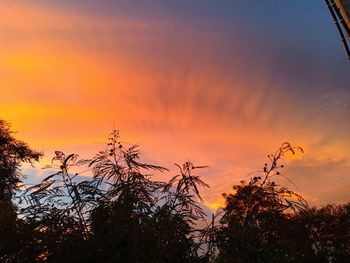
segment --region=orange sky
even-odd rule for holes
[[[0,45],[0,117],[10,122],[20,138],[30,143],[33,148],[44,151],[46,160],[51,159],[54,149],[89,155],[101,148],[113,126],[120,130],[123,141],[140,144],[145,159],[170,168],[173,175],[176,171],[173,162],[181,163],[189,159],[198,164],[211,166],[202,175],[212,188],[203,192],[207,204],[212,207],[221,202],[221,193],[227,191],[248,173],[262,167],[267,155],[285,141],[305,148],[305,154],[300,158],[287,161],[286,175],[298,185],[299,190],[313,205],[328,202],[347,202],[350,198],[348,191],[350,185],[348,149],[350,145],[349,135],[350,91],[335,69],[329,69],[327,60],[320,58],[327,46],[315,51],[311,49],[318,40],[318,35],[306,32],[305,44],[283,40],[272,30],[263,32],[239,21],[199,15],[205,12],[199,8],[195,18],[187,14],[178,17],[177,13],[164,9],[164,16],[154,15],[151,10],[139,13],[136,5],[114,7],[113,12],[87,11],[78,5],[68,4],[57,5],[51,4],[40,5],[38,1],[5,1],[0,4],[0,31],[2,38]],[[332,51],[332,62],[343,59],[341,52]],[[328,34],[337,41],[330,25]],[[326,14],[324,24],[331,24]],[[295,190],[288,182],[280,181]],[[335,50],[339,47],[331,42]]]

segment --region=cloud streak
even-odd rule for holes
[[[217,203],[221,192],[230,190],[230,184],[236,183],[248,173],[259,168],[265,161],[264,156],[285,141],[304,147],[306,152],[301,162],[290,162],[289,176],[299,185],[302,192],[311,197],[317,205],[328,190],[329,201],[346,200],[349,196],[342,190],[344,177],[349,164],[347,153],[350,143],[348,138],[350,105],[349,77],[344,74],[346,65],[342,63],[341,53],[333,52],[336,58],[326,55],[333,42],[323,42],[314,49],[310,49],[323,37],[318,34],[319,28],[307,35],[278,16],[280,26],[273,25],[265,13],[249,12],[240,3],[234,11],[236,16],[223,15],[229,2],[220,5],[206,2],[201,6],[185,4],[170,8],[171,3],[150,6],[165,12],[157,16],[152,8],[143,11],[132,3],[106,3],[104,7],[86,0],[84,8],[64,1],[61,6],[50,3],[41,6],[34,2],[5,2],[0,9],[0,31],[4,39],[0,45],[0,65],[1,117],[12,122],[23,138],[37,148],[50,152],[58,147],[71,150],[75,147],[89,153],[114,125],[122,131],[124,140],[141,144],[147,159],[170,166],[174,163],[191,159],[196,163],[211,165],[210,171],[204,173],[205,178],[213,188],[204,194],[209,203]],[[327,178],[337,172],[332,187],[327,187]],[[302,26],[307,18],[303,16],[292,22]],[[305,36],[306,43],[287,34]],[[240,21],[244,9],[249,22]],[[285,11],[285,4],[278,4],[279,12]],[[198,11],[192,16],[185,7]],[[311,173],[310,177],[297,177],[303,173]],[[288,26],[288,32],[282,31],[282,25]],[[265,27],[258,27],[258,22],[265,23]],[[323,12],[313,15],[323,18]],[[316,180],[315,174],[321,174],[320,179]],[[208,7],[215,7],[212,14]],[[296,19],[295,15],[290,15],[289,19]],[[260,12],[269,12],[267,7]],[[314,191],[315,184],[320,191]]]

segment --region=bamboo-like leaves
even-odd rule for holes
[[[196,198],[203,202],[203,200],[200,194],[198,187],[210,187],[205,182],[200,179],[200,176],[194,175],[192,173],[194,169],[206,168],[208,166],[194,166],[192,162],[188,161],[181,166],[175,163],[175,166],[179,167],[180,174],[174,176],[165,187],[163,191],[168,193],[167,200],[168,206],[172,208],[174,212],[179,213],[190,223],[193,224],[195,220],[199,219],[204,219],[205,213],[202,207],[197,203]],[[172,187],[174,186],[175,192],[171,192]]]

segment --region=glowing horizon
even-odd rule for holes
[[[305,154],[287,162],[286,173],[310,203],[318,205],[330,202],[347,202],[350,196],[347,190],[350,185],[348,152],[350,141],[348,134],[350,106],[349,74],[345,74],[349,68],[326,8],[319,3],[294,3],[269,1],[264,5],[258,2],[233,4],[225,0],[221,4],[205,1],[199,5],[192,1],[179,1],[177,5],[168,1],[153,0],[139,5],[131,1],[104,2],[86,1],[80,3],[47,1],[43,4],[33,1],[4,1],[0,6],[0,30],[4,40],[0,44],[0,64],[1,118],[11,123],[19,138],[27,142],[35,149],[43,151],[48,161],[54,150],[74,151],[82,155],[90,155],[104,143],[113,126],[120,130],[122,141],[140,144],[144,159],[171,168],[171,174],[177,172],[172,163],[180,163],[190,159],[196,164],[211,166],[202,175],[212,187],[202,193],[209,207],[215,207],[222,201],[221,193],[230,191],[232,185],[243,179],[250,172],[261,168],[266,161],[266,155],[274,151],[285,141],[305,149]],[[294,188],[286,180],[280,182]]]

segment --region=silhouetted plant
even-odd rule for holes
[[[218,251],[217,247],[218,249],[217,237],[220,230],[220,224],[216,220],[220,217],[220,213],[215,214],[217,215],[213,214],[212,215],[210,222],[206,224],[204,228],[200,230],[199,240],[198,241],[199,245],[202,250],[201,256],[202,262],[216,262]]]
[[[38,161],[42,154],[29,148],[27,144],[21,141],[14,138],[13,133],[10,129],[9,124],[2,120],[0,120],[0,201],[6,201],[11,200],[14,191],[18,189],[18,186],[22,183],[22,179],[23,175],[21,174],[20,167],[21,163],[25,162],[28,163],[33,164],[33,162]]]
[[[105,262],[194,262],[198,255],[198,248],[194,239],[194,226],[195,220],[204,218],[203,208],[196,202],[202,201],[199,191],[199,186],[208,187],[199,177],[192,174],[192,170],[203,167],[196,167],[190,162],[185,163],[180,170],[180,175],[176,176],[168,183],[152,181],[150,171],[163,172],[168,170],[160,166],[140,162],[138,146],[124,147],[119,140],[119,132],[115,130],[111,133],[107,147],[104,151],[100,151],[94,158],[85,160],[78,160],[78,156],[74,154],[67,155],[57,150],[53,159],[53,164],[45,168],[54,168],[59,170],[45,178],[39,184],[27,187],[22,197],[29,205],[21,209],[22,215],[34,230],[39,249],[38,260],[44,260],[54,261],[60,258],[66,262],[77,261],[77,253],[73,252],[78,246],[80,252],[84,254],[84,260],[96,261],[97,257]],[[78,174],[71,171],[81,165],[85,171],[92,171],[92,179],[81,181],[77,180]],[[70,251],[70,257],[64,257],[62,253]]]
[[[56,151],[52,163],[48,168],[57,170],[35,185],[21,185],[21,174],[19,168],[22,161],[32,163],[42,155],[32,150],[24,143],[13,138],[7,123],[0,122],[0,243],[0,261],[8,263],[47,262],[147,262],[188,262],[192,263],[227,262],[345,262],[350,256],[350,205],[329,205],[319,209],[309,208],[307,203],[299,194],[275,183],[273,178],[282,177],[291,182],[281,171],[283,166],[278,163],[286,153],[294,154],[302,149],[284,142],[274,154],[268,155],[269,163],[265,163],[262,170],[255,172],[250,180],[233,186],[234,193],[224,194],[226,205],[214,215],[204,228],[198,227],[207,219],[200,190],[209,186],[193,171],[207,166],[196,166],[189,161],[178,167],[180,172],[167,183],[152,180],[153,173],[167,171],[165,167],[140,162],[140,152],[137,145],[126,146],[119,141],[119,131],[112,131],[106,148],[90,159],[78,159],[78,155]],[[90,177],[81,178],[81,172],[90,172]],[[19,184],[24,191],[15,197]]]
[[[208,166],[195,166],[192,162],[188,161],[181,166],[177,164],[175,164],[179,169],[180,173],[172,178],[169,182],[164,189],[164,192],[169,193],[166,197],[166,204],[171,210],[181,214],[184,219],[193,224],[195,220],[202,219],[206,216],[201,205],[199,205],[197,199],[199,199],[202,203],[203,201],[198,188],[201,187],[210,187],[197,175],[193,175],[193,170],[198,169],[205,168]],[[175,191],[171,190],[175,189]]]
[[[172,178],[165,186],[163,190],[163,195],[155,212],[153,218],[154,223],[153,227],[157,238],[157,250],[161,252],[160,258],[162,258],[162,262],[194,262],[200,259],[199,254],[200,244],[198,241],[198,231],[196,228],[196,220],[203,220],[205,215],[202,205],[198,202],[203,202],[199,190],[200,187],[209,187],[206,183],[200,179],[200,176],[193,174],[193,170],[207,167],[205,166],[195,166],[189,161],[182,165],[175,164],[179,169],[180,173]],[[169,227],[171,225],[174,227]]]
[[[262,171],[257,171],[258,175],[253,177],[247,184],[243,180],[240,185],[233,186],[235,193],[231,194],[224,194],[226,201],[222,214],[221,223],[222,227],[218,234],[219,262],[230,262],[231,258],[236,258],[238,262],[265,262],[285,260],[289,259],[287,250],[283,245],[280,234],[287,223],[289,215],[308,208],[307,202],[298,194],[283,187],[278,186],[271,178],[281,175],[280,169],[284,166],[277,162],[288,152],[302,151],[301,147],[293,147],[288,143],[283,143],[279,149],[273,154],[269,155],[270,164],[265,163]]]
[[[148,171],[161,172],[168,171],[163,167],[144,163],[139,161],[139,152],[137,144],[126,148],[119,140],[119,132],[114,130],[110,136],[108,146],[106,150],[102,151],[89,161],[89,165],[92,169],[93,175],[93,179],[99,187],[102,187],[105,191],[92,215],[92,229],[94,236],[95,244],[99,244],[95,251],[100,251],[99,254],[106,262],[151,262],[154,257],[154,252],[152,255],[154,237],[152,233],[154,216],[160,196],[160,190],[164,187],[165,183],[151,180],[152,175]]]
[[[33,150],[25,143],[13,137],[13,133],[10,129],[10,125],[4,121],[0,119],[0,262],[21,262],[17,252],[19,248],[18,244],[23,242],[20,242],[20,235],[19,231],[21,222],[17,218],[16,211],[17,209],[13,202],[14,194],[19,188],[22,182],[23,176],[20,169],[21,164],[24,162],[32,164],[42,156],[42,153]]]
[[[294,220],[294,225],[299,225],[305,235],[298,240],[305,246],[300,246],[300,250],[306,250],[308,249],[312,251],[312,259],[316,262],[347,262],[350,257],[350,203],[343,205],[327,205],[318,209],[314,208],[310,209],[299,214]]]
[[[91,181],[84,181],[78,182],[75,180],[79,173],[70,174],[70,169],[84,164],[85,160],[78,160],[78,155],[74,154],[66,155],[60,151],[55,151],[55,157],[51,160],[54,162],[58,162],[58,165],[51,165],[44,168],[57,168],[58,171],[44,178],[39,184],[28,187],[22,196],[30,205],[22,209],[22,214],[26,217],[38,221],[50,218],[50,214],[56,209],[55,214],[59,213],[77,221],[76,227],[77,227],[82,235],[87,238],[89,230],[88,220],[89,216],[89,213],[96,203],[95,196],[100,193],[99,189],[92,186]]]
[[[115,130],[111,134],[107,149],[100,152],[95,157],[88,161],[89,168],[92,168],[93,180],[97,187],[102,187],[104,190],[102,202],[113,202],[126,205],[135,213],[145,213],[150,212],[155,205],[159,191],[164,185],[164,183],[150,180],[152,175],[144,172],[151,170],[161,172],[167,171],[165,167],[143,163],[139,161],[139,154],[138,145],[133,145],[127,148],[124,147],[119,140],[119,132]]]

